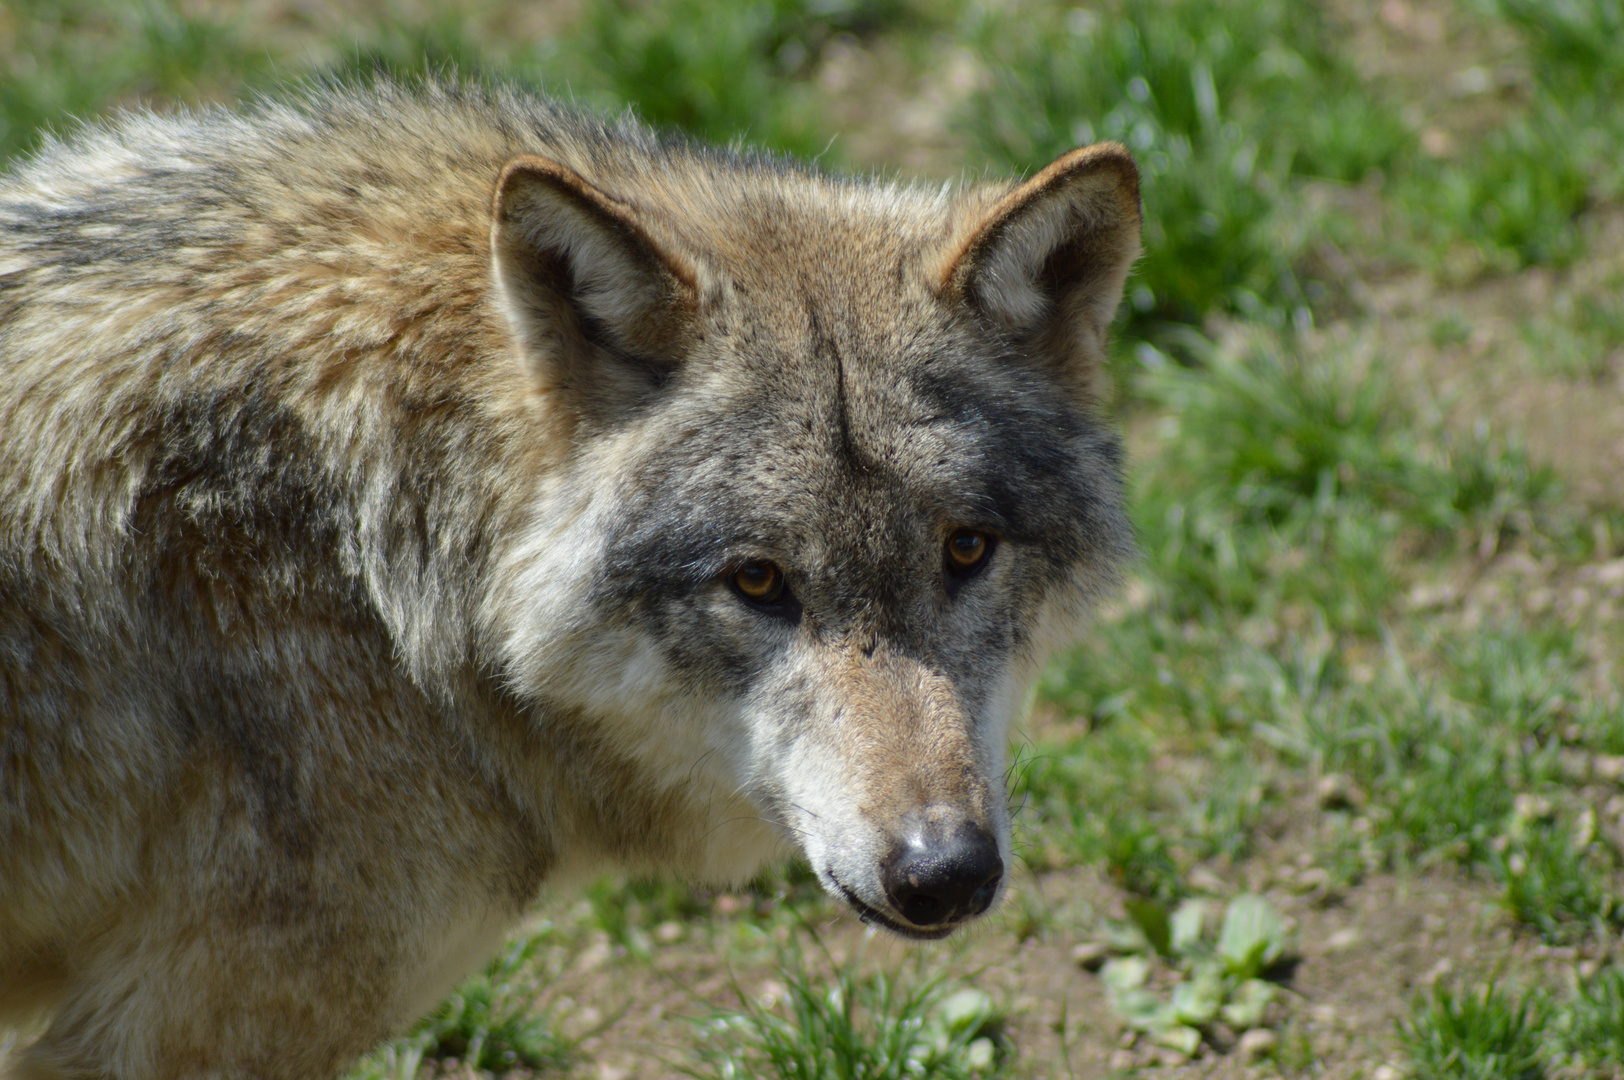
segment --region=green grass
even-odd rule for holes
[[[1581,1068],[1624,1070],[1624,968],[1614,966],[1604,969],[1579,985],[1558,1027],[1560,1041]]]
[[[928,977],[917,969],[908,974],[860,970],[860,956],[840,965],[833,962],[809,927],[804,927],[819,955],[809,960],[796,937],[780,950],[777,973],[783,989],[779,1000],[760,1003],[735,981],[741,1009],[721,1011],[699,1022],[699,1067],[685,1070],[688,1075],[713,1080],[754,1077],[766,1080],[959,1080],[1002,1075],[1007,1059],[1002,1014],[985,994],[968,988],[954,993],[942,977]],[[819,965],[833,968],[827,977],[816,973]]]
[[[1542,1038],[1553,1011],[1548,999],[1537,991],[1519,995],[1492,982],[1473,988],[1455,988],[1441,981],[1416,1000],[1409,1017],[1400,1023],[1400,1039],[1409,1056],[1410,1074],[1417,1080],[1544,1080],[1548,1076]]]

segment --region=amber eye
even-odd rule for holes
[[[767,561],[756,561],[741,565],[731,576],[731,584],[745,599],[762,604],[771,604],[781,599],[785,591],[783,574],[775,564]]]
[[[962,528],[950,535],[946,544],[946,557],[949,570],[960,574],[964,574],[976,570],[985,560],[991,548],[991,539],[987,534]]]

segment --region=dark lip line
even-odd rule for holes
[[[938,940],[947,936],[956,929],[958,924],[954,924],[938,929],[922,929],[901,924],[864,902],[847,886],[831,873],[830,878],[840,889],[847,902],[865,923],[876,923],[905,937],[917,940]]]

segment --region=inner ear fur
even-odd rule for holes
[[[942,266],[940,284],[949,297],[1078,377],[1085,387],[1104,358],[1108,330],[1122,296],[1126,277],[1140,251],[1141,217],[1138,170],[1125,146],[1102,143],[1068,152],[1003,197],[967,229]]]
[[[658,383],[684,352],[697,306],[697,273],[692,263],[658,243],[632,206],[613,197],[566,166],[536,155],[509,160],[499,176],[493,201],[491,239],[496,292],[526,358],[544,382],[606,402]]]

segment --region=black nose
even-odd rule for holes
[[[879,868],[886,893],[896,911],[916,927],[935,927],[980,914],[989,908],[1002,875],[1003,867],[995,839],[977,825],[965,823],[947,837],[933,831],[900,842]]]

